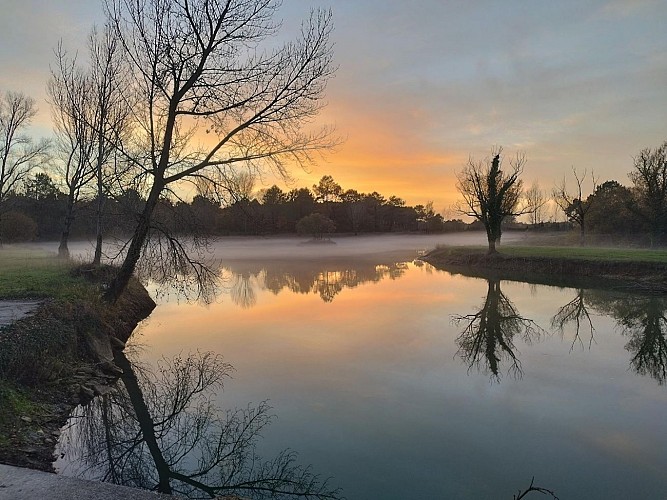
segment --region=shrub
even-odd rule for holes
[[[304,217],[297,222],[296,229],[298,234],[310,234],[316,239],[322,239],[326,233],[327,234],[334,232],[336,227],[333,221],[324,215],[319,213],[313,213]]]
[[[11,211],[2,215],[0,219],[0,235],[4,243],[32,241],[37,236],[37,224],[32,218],[20,212],[15,211]]]

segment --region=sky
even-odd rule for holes
[[[610,1],[490,0],[285,0],[280,10],[285,36],[295,32],[312,7],[333,8],[336,74],[326,92],[327,105],[318,122],[334,125],[344,142],[307,170],[292,169],[293,183],[282,189],[313,185],[322,175],[331,175],[343,188],[399,196],[412,206],[432,200],[437,211],[447,210],[457,198],[455,175],[470,159],[483,160],[494,146],[502,146],[508,157],[522,151],[527,159],[523,177],[526,186],[535,181],[548,192],[575,168],[580,172],[593,170],[599,183],[612,178],[628,186],[634,157],[642,148],[658,146],[667,139],[667,6],[666,0],[614,0]],[[90,27],[103,20],[101,3],[96,0],[0,0],[0,90],[20,90],[36,99],[40,109],[34,130],[49,135],[50,115],[44,92],[54,49],[60,39],[70,49],[83,51]]]

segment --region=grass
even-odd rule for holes
[[[85,297],[91,290],[91,284],[81,277],[77,277],[72,274],[72,263],[58,259],[55,255],[41,251],[10,248],[0,249],[0,299],[54,298],[67,300]]]
[[[534,246],[502,246],[498,248],[500,255],[510,257],[523,257],[553,259],[580,260],[603,262],[642,262],[667,264],[667,250],[630,249],[622,248],[578,247]],[[446,255],[479,254],[486,252],[487,247],[477,246],[475,247],[442,247],[438,249],[438,253],[442,252]]]
[[[9,430],[16,425],[17,419],[21,416],[34,416],[41,413],[42,409],[40,405],[36,403],[20,389],[5,381],[0,378],[0,446],[6,446],[10,444]]]

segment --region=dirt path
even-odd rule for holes
[[[26,317],[30,315],[38,308],[42,301],[32,300],[0,300],[0,328],[9,325],[18,320]]]

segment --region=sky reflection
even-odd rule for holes
[[[474,314],[488,298],[489,285],[483,280],[455,276],[407,261],[396,278],[362,280],[353,287],[344,287],[327,303],[309,283],[327,268],[341,276],[374,276],[366,258],[360,266],[351,257],[345,267],[331,267],[331,263],[307,264],[300,275],[301,264],[281,262],[256,274],[254,307],[242,308],[224,293],[211,305],[162,303],[144,327],[139,340],[147,345],[146,358],[173,354],[192,347],[221,353],[238,370],[219,398],[236,407],[268,399],[279,417],[259,447],[268,454],[288,446],[298,450],[302,460],[332,474],[348,498],[497,498],[510,496],[534,475],[540,483],[554,489],[563,498],[627,498],[639,495],[650,499],[667,487],[662,471],[667,464],[667,440],[662,429],[667,412],[667,394],[656,378],[636,374],[632,339],[664,339],[665,333],[646,337],[640,327],[628,333],[619,325],[619,312],[638,301],[588,290],[583,296],[595,326],[595,343],[577,342],[573,323],[565,323],[562,331],[550,328],[557,311],[577,297],[580,291],[508,282],[499,283],[501,292],[519,314],[548,332],[529,343],[520,335],[514,337],[514,351],[521,364],[522,377],[508,377],[508,364],[499,364],[500,381],[483,364],[470,370],[457,342],[463,328],[452,321],[455,315]],[[291,279],[276,279],[278,293],[263,285],[264,274],[278,272],[286,269]],[[259,265],[228,263],[228,271],[256,272]],[[303,275],[310,277],[293,290],[288,285]],[[647,305],[658,300],[664,314],[665,299],[639,299]]]

